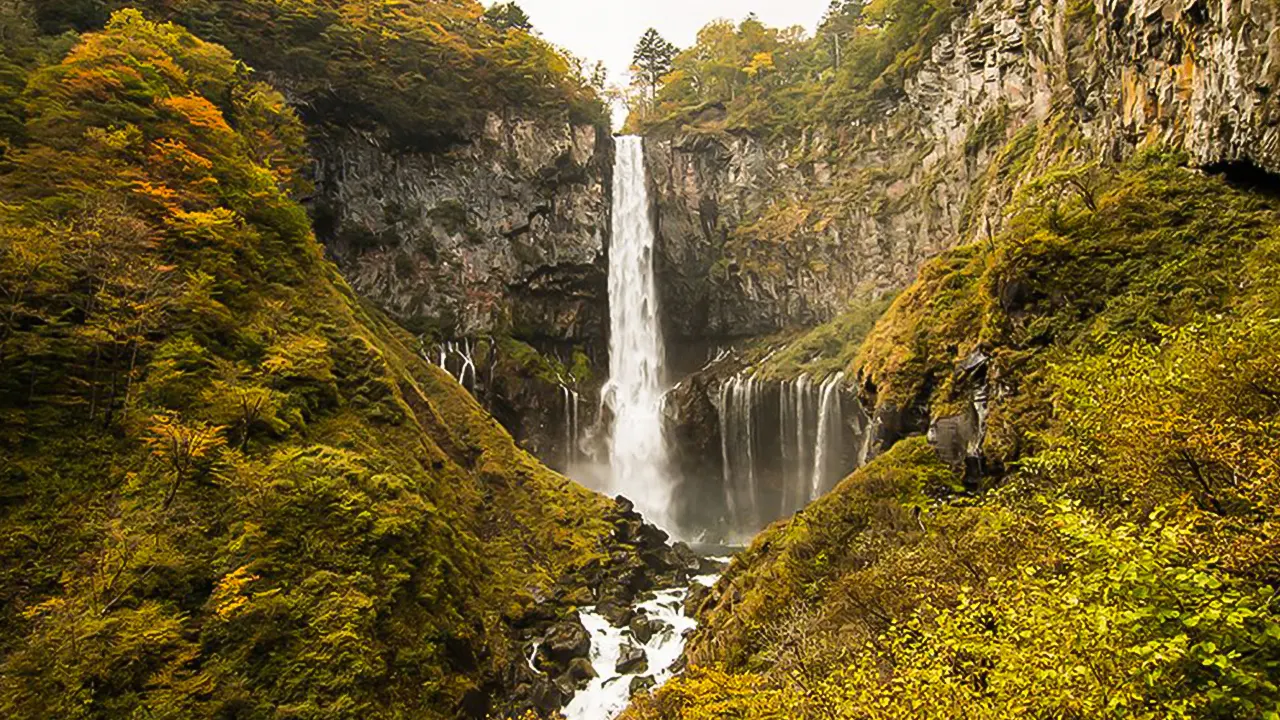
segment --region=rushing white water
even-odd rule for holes
[[[436,349],[437,353],[434,358],[428,355],[424,349],[421,354],[424,359],[435,364],[453,377],[468,390],[474,392],[477,384],[477,377],[476,366],[473,358],[470,340],[464,339],[461,343],[450,341],[439,344]],[[458,359],[452,363],[457,369],[456,374],[450,366],[454,357]]]
[[[638,137],[619,137],[617,143],[613,191],[612,239],[610,248],[609,293],[611,320],[610,355],[611,376],[604,395],[614,414],[611,454],[611,489],[628,497],[648,520],[671,531],[670,490],[662,432],[661,399],[661,364],[663,355],[654,272],[654,241],[644,164],[642,140]]]
[[[656,592],[654,598],[637,606],[645,611],[650,619],[663,622],[667,627],[656,633],[643,645],[632,639],[629,629],[613,627],[591,607],[580,612],[580,619],[591,636],[591,662],[598,675],[587,687],[577,692],[563,712],[567,720],[612,720],[625,709],[630,697],[630,681],[636,675],[618,675],[616,665],[624,645],[629,643],[645,650],[649,669],[644,674],[653,676],[657,687],[673,676],[672,668],[683,652],[685,641],[684,633],[696,626],[696,622],[684,614],[683,603],[688,589],[678,588]],[[696,581],[706,584],[714,584],[716,576],[699,576]]]

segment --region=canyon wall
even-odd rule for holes
[[[356,292],[380,306],[424,340],[424,357],[444,365],[471,389],[527,449],[563,469],[576,452],[563,431],[573,404],[565,401],[567,387],[581,395],[579,406],[594,412],[600,381],[607,373],[607,238],[609,231],[613,141],[602,128],[556,120],[490,114],[482,130],[465,143],[435,152],[408,151],[391,146],[379,134],[350,130],[328,132],[314,142],[316,195],[312,203],[318,234]]]
[[[748,345],[787,329],[812,326],[845,312],[853,301],[882,297],[911,283],[922,263],[942,251],[999,233],[1020,187],[1052,170],[1092,160],[1120,161],[1147,147],[1183,152],[1190,166],[1248,183],[1270,183],[1280,168],[1280,108],[1273,96],[1280,79],[1280,5],[1270,0],[976,0],[957,10],[947,29],[926,46],[896,95],[884,98],[856,124],[771,136],[727,127],[724,107],[706,106],[675,130],[668,125],[650,137],[648,160],[657,200],[660,286],[671,364],[678,376],[693,372],[668,402],[668,424],[683,493],[705,509],[721,489],[724,459],[742,448],[706,455],[705,448],[723,448],[721,386],[731,378],[771,375],[760,354],[707,364],[727,347]],[[864,378],[848,377],[843,389],[848,404],[861,399],[873,415],[872,456],[905,435],[926,432],[947,460],[965,471],[966,482],[980,482],[988,397],[987,358],[980,353],[957,367],[957,385],[968,398],[951,416],[933,418],[923,405],[893,405],[869,391]],[[776,435],[779,411],[764,400],[755,413],[763,438]],[[867,429],[851,424],[841,430],[851,448]],[[789,375],[768,378],[773,399]],[[769,477],[767,462],[757,460],[757,476]]]
[[[714,344],[816,323],[844,309],[852,297],[881,295],[909,283],[921,263],[943,250],[998,230],[1015,187],[1068,157],[1122,159],[1141,147],[1160,144],[1187,152],[1193,165],[1230,172],[1280,171],[1280,109],[1272,96],[1280,77],[1280,6],[1270,0],[977,0],[957,12],[948,29],[931,43],[897,95],[885,99],[856,126],[808,130],[769,139],[743,129],[724,129],[722,109],[711,106],[674,131],[665,129],[650,138],[649,161],[657,195],[663,299],[672,347],[696,346],[691,357],[672,358],[683,367],[694,366]],[[1068,147],[1053,133],[1067,127],[1085,141]]]

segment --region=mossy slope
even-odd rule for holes
[[[24,119],[0,166],[0,488],[0,712],[12,718],[333,718],[482,716],[506,687],[503,671],[519,658],[507,639],[507,625],[570,570],[601,555],[609,528],[603,517],[611,504],[538,465],[448,376],[415,355],[411,338],[354,296],[322,253],[296,200],[302,131],[279,94],[257,82],[226,50],[127,10],[115,16],[105,31],[84,36],[61,62],[22,61],[27,87],[7,111]]]
[[[995,487],[962,489],[921,437],[905,439],[794,518],[766,530],[731,567],[699,610],[702,624],[690,647],[693,672],[631,708],[633,718],[788,717],[895,718],[924,717],[1271,717],[1280,707],[1280,614],[1274,591],[1280,581],[1278,431],[1280,427],[1277,288],[1280,211],[1273,197],[1185,168],[1179,156],[1149,152],[1122,167],[1058,166],[1025,186],[1005,233],[931,261],[881,318],[846,368],[877,406],[914,407],[925,417],[947,416],[985,390],[987,428],[984,445]],[[978,350],[988,358],[981,380],[965,374],[963,362]]]

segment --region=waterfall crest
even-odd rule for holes
[[[612,490],[631,499],[649,521],[672,530],[670,511],[671,490],[662,431],[661,365],[663,354],[654,271],[654,241],[641,137],[619,137],[617,143],[613,185],[612,230],[609,265],[609,293],[611,324],[610,347],[610,377],[603,397],[612,410],[614,419],[610,457]]]

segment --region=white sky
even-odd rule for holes
[[[543,37],[586,60],[589,67],[602,60],[609,69],[612,83],[624,84],[634,48],[642,33],[649,27],[654,27],[669,41],[683,49],[693,44],[698,30],[712,20],[723,18],[738,21],[754,11],[765,24],[781,28],[799,24],[811,35],[831,0],[517,0]],[[615,118],[615,127],[620,125],[620,118]]]

